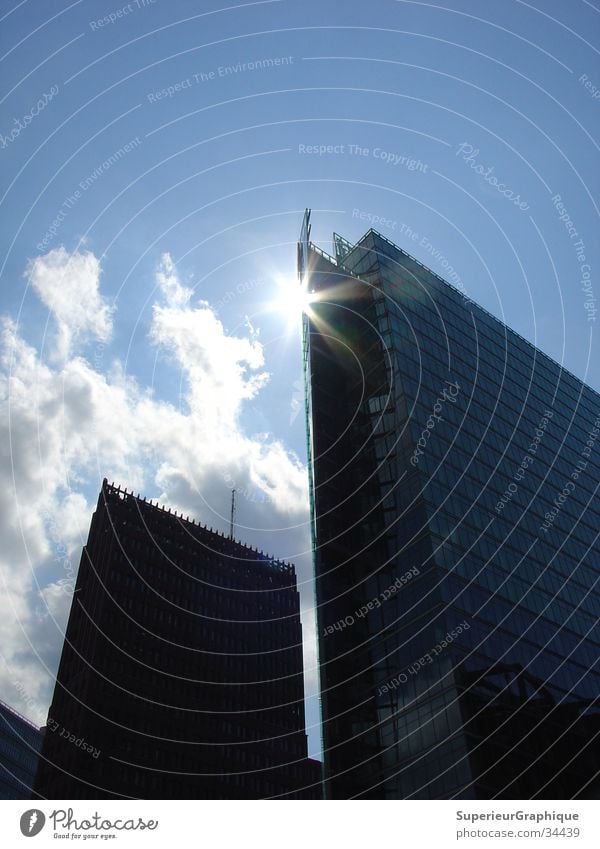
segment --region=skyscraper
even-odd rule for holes
[[[0,799],[29,799],[37,766],[42,737],[39,729],[28,720],[4,703],[0,701]]]
[[[320,764],[306,757],[301,627],[295,568],[109,484],[104,481],[81,560],[34,791],[43,798],[318,798],[320,794]]]
[[[324,747],[325,798],[594,798],[599,762],[599,555],[600,403],[598,394],[493,316],[373,229],[353,245],[334,233],[334,258],[312,244],[307,210],[298,247],[299,274],[314,300],[304,319],[304,344]]]

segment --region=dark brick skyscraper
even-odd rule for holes
[[[320,763],[308,759],[305,732],[301,626],[294,568],[104,482],[81,561],[35,787],[36,793],[45,798],[318,798],[320,794]]]

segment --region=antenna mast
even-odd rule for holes
[[[236,490],[232,488],[231,499],[230,527],[229,539],[233,540],[234,536],[234,531],[235,509],[235,496]]]

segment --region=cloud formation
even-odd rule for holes
[[[29,263],[26,276],[38,297],[50,312],[50,343],[39,350],[25,340],[12,320],[3,318],[0,350],[3,381],[0,432],[0,533],[4,542],[0,558],[2,589],[0,607],[0,697],[39,722],[51,694],[71,598],[70,592],[102,477],[151,496],[210,525],[224,527],[232,485],[245,494],[241,537],[288,560],[308,546],[306,471],[299,459],[277,439],[249,436],[239,423],[245,403],[257,396],[268,381],[262,346],[250,328],[246,336],[230,336],[206,302],[192,304],[192,291],[181,284],[170,255],[163,255],[155,276],[158,300],[154,303],[147,342],[176,372],[184,388],[180,406],[156,397],[156,393],[125,372],[120,359],[92,358],[89,343],[109,342],[118,315],[101,294],[99,260],[90,252],[68,254],[62,246]]]
[[[29,262],[26,271],[26,277],[40,299],[51,313],[55,324],[55,333],[50,349],[51,356],[62,362],[69,357],[74,347],[91,339],[107,342],[110,338],[112,330],[112,310],[102,297],[99,290],[100,266],[99,260],[90,252],[77,252],[70,254],[61,246]]]

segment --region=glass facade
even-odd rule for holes
[[[38,761],[42,738],[40,730],[31,723],[8,706],[0,701],[0,799],[31,799],[31,792]]]
[[[306,241],[299,254],[301,279],[316,297],[305,319],[305,364],[309,396],[311,485],[323,716],[325,785],[328,798],[597,798],[600,673],[599,654],[600,398],[593,390],[377,232],[370,230],[355,246],[335,235],[335,259]]]
[[[81,561],[34,790],[43,798],[159,798],[214,799],[319,798],[321,794],[321,764],[308,758],[305,728],[301,623],[294,565],[278,560],[104,482]]]

